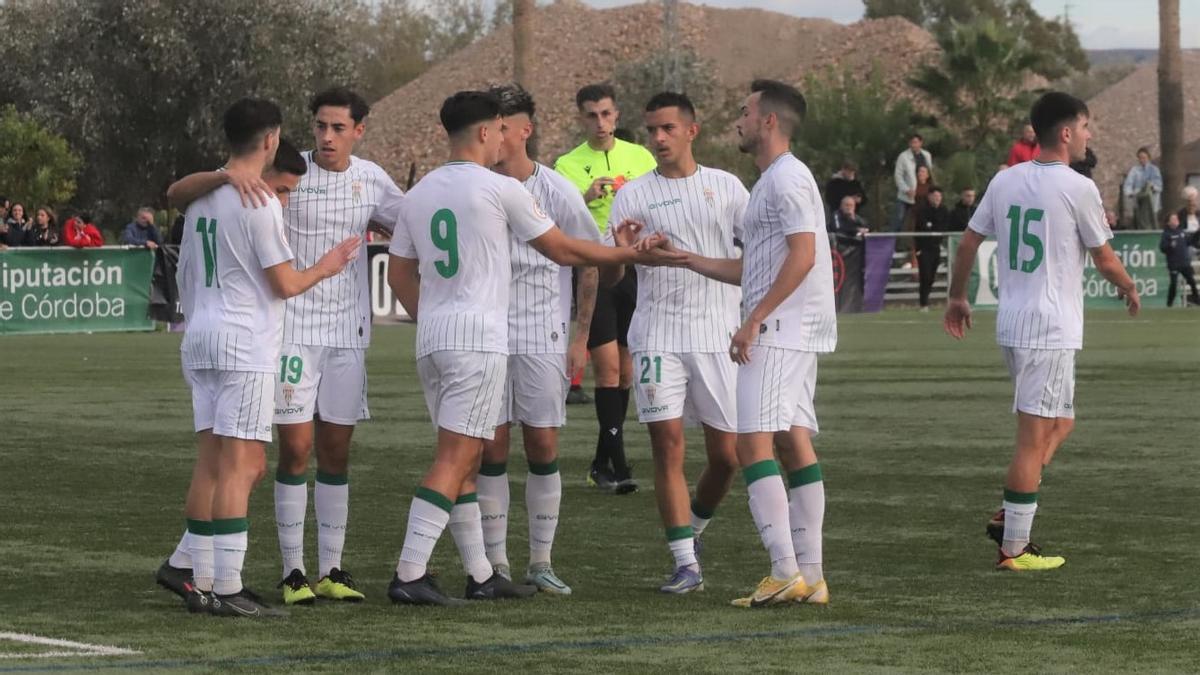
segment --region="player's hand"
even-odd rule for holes
[[[729,349],[729,353],[731,360],[740,365],[744,365],[750,362],[751,356],[751,346],[755,338],[760,333],[761,322],[748,318],[738,331],[733,335]]]
[[[587,358],[587,335],[581,333],[576,335],[569,344],[567,352],[566,371],[566,375],[570,380],[586,366]]]
[[[322,275],[326,278],[336,275],[344,269],[347,264],[358,257],[362,241],[361,237],[356,235],[346,239],[325,253],[317,263]]]
[[[1122,291],[1118,289],[1118,298],[1123,299],[1131,317],[1136,317],[1140,310],[1140,297],[1135,288],[1131,288],[1128,292]]]
[[[584,194],[584,198],[585,202],[590,202],[598,199],[604,196],[608,188],[614,185],[615,181],[611,178],[607,177],[601,177],[594,180],[589,188]]]
[[[973,327],[970,305],[965,299],[950,299],[947,304],[947,308],[944,317],[944,329],[947,334],[957,339],[964,339],[967,330]]]
[[[634,247],[638,254],[635,260],[636,264],[648,266],[662,266],[683,267],[687,266],[689,259],[688,253],[674,248],[669,239],[664,235],[656,233],[640,240]]]
[[[644,230],[644,225],[640,222],[633,219],[623,219],[617,226],[612,229],[613,238],[616,245],[622,247],[628,247],[635,246],[638,241],[638,235]]]
[[[261,177],[261,175],[243,169],[235,168],[225,170],[226,182],[235,188],[239,193],[243,207],[248,208],[255,208],[265,206],[274,195],[270,187]]]

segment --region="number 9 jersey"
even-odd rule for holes
[[[1112,237],[1096,184],[1060,162],[1044,163],[1034,160],[1003,170],[994,177],[968,227],[981,235],[995,237],[995,260],[999,299],[997,322],[997,341],[1000,346],[1027,349],[1082,349],[1083,326],[1083,274],[1088,249],[1102,246]],[[983,264],[988,264],[985,246]]]
[[[419,260],[420,286],[416,359],[437,351],[472,351],[508,354],[508,310],[511,269],[509,232],[524,242],[543,235],[554,225],[521,183],[471,162],[451,162],[427,174],[405,197],[389,251],[394,256]]]

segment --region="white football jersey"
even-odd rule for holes
[[[471,162],[453,161],[430,172],[406,195],[389,251],[395,256],[419,260],[420,286],[416,358],[441,350],[494,352],[508,354],[508,307],[512,274],[509,231],[524,242],[542,235],[554,225],[521,183]]]
[[[1002,346],[1031,349],[1081,349],[1083,332],[1083,275],[1088,249],[1104,245],[1112,236],[1096,184],[1060,162],[1043,163],[1036,160],[1011,167],[995,175],[968,226],[979,234],[995,237],[998,291],[997,342]]]
[[[742,287],[743,293],[742,314],[745,318],[762,299],[776,279],[788,252],[787,235],[811,232],[815,237],[815,263],[797,289],[774,310],[763,324],[757,343],[789,349],[822,353],[832,352],[836,348],[837,329],[831,252],[825,223],[825,209],[815,181],[809,169],[790,152],[784,152],[765,170],[751,192],[745,218]]]
[[[278,360],[282,341],[283,300],[273,291],[263,270],[294,259],[285,236],[281,206],[272,198],[265,207],[246,209],[236,188],[226,185],[192,202],[187,209],[176,279],[187,324],[181,348],[182,367],[191,370],[208,369],[276,373],[279,368]]]
[[[396,223],[403,193],[383,169],[373,162],[352,156],[347,170],[340,172],[323,170],[313,159],[313,151],[305,155],[308,169],[291,196],[284,212],[288,239],[295,254],[297,268],[304,269],[316,263],[327,251],[351,236],[363,236],[365,249],[337,275],[321,281],[305,293],[287,300],[284,324],[285,342],[289,344],[364,349],[370,344],[371,316],[365,235],[370,220],[390,228]]]
[[[642,235],[663,234],[677,247],[706,257],[728,259],[740,256],[733,241],[742,237],[741,226],[749,195],[739,179],[725,171],[699,166],[694,174],[685,178],[666,178],[656,170],[639,177],[622,187],[615,197],[608,222],[609,234],[624,219],[633,219],[645,225]],[[637,304],[628,333],[629,349],[637,352],[700,353],[725,352],[729,347],[730,339],[739,326],[739,305],[741,289],[682,268],[638,266]]]
[[[544,256],[514,232],[510,234],[512,266],[512,281],[508,313],[510,354],[565,354],[569,335],[566,319],[561,308],[561,291],[560,266]],[[565,178],[548,167],[535,163],[534,173],[522,183],[546,214],[568,237],[600,242],[600,233],[579,191]]]

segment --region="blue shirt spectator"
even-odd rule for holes
[[[126,226],[119,239],[120,245],[139,246],[154,249],[162,245],[161,235],[154,221],[155,216],[153,210],[147,207],[143,207],[138,211],[134,221]]]

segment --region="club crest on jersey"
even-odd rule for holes
[[[555,342],[558,340],[559,335],[557,331],[552,331],[551,336],[550,336],[552,341]]]
[[[531,195],[531,199],[533,203],[535,215],[542,219],[548,219],[547,215],[542,209],[536,198]]]
[[[352,198],[355,203],[360,202],[362,198],[363,183],[357,180],[351,183]]]
[[[653,406],[656,393],[656,388],[652,385],[648,385],[643,388],[647,401],[647,403]]]
[[[711,187],[705,187],[703,191],[704,197],[706,201],[710,206],[714,205],[715,201],[715,194]]]
[[[291,407],[294,398],[295,390],[293,386],[289,385],[284,385],[282,389],[284,399],[286,407]]]

